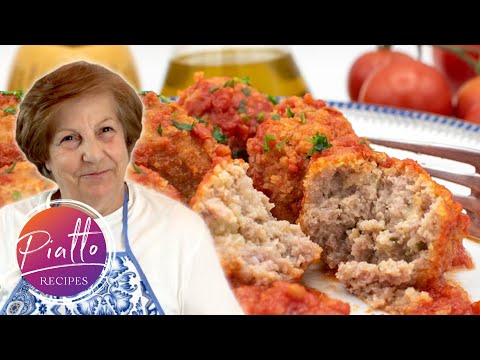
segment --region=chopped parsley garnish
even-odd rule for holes
[[[398,243],[399,241],[399,239],[394,237],[390,237],[392,238],[388,239],[394,243]]]
[[[199,122],[200,123],[204,123],[207,128],[209,124],[209,122],[203,119],[199,116],[195,116],[195,117]]]
[[[140,169],[132,162],[132,164],[131,162],[133,168],[136,172],[140,174],[144,174],[144,172]]]
[[[163,136],[163,132],[162,125],[160,122],[157,128],[157,131],[160,136]]]
[[[217,142],[222,144],[226,144],[227,140],[227,137],[221,130],[218,126],[219,125],[214,125],[213,131],[212,132],[212,136]]]
[[[250,119],[250,115],[246,114],[242,114],[240,117],[242,121],[249,121]]]
[[[228,87],[226,86],[233,88],[234,88],[234,83],[236,82],[232,79],[231,79],[227,81],[226,81],[223,86],[223,88]]]
[[[187,131],[191,131],[195,125],[195,122],[192,122],[192,124],[188,124],[180,123],[174,120],[171,120],[174,126],[178,129]]]
[[[12,198],[15,200],[19,200],[22,196],[21,192],[15,190],[12,194]]]
[[[306,140],[312,143],[313,143],[313,147],[311,148],[307,154],[306,159],[310,159],[313,154],[321,152],[326,149],[330,148],[332,146],[328,141],[327,137],[324,135],[322,135],[317,132],[316,135],[311,138],[307,138]]]
[[[301,112],[301,123],[304,124],[306,123],[306,120],[304,112]]]
[[[357,143],[359,144],[368,146],[372,151],[373,149],[367,141],[366,139],[362,139]]]
[[[163,102],[168,104],[169,103],[171,102],[167,97],[163,95],[159,95],[159,97]]]
[[[234,79],[234,81],[248,85],[251,85],[250,80],[248,76],[246,76],[242,78],[236,77],[232,78]]]
[[[16,161],[14,161],[12,165],[6,170],[5,169],[4,174],[8,174],[12,172],[16,165]]]
[[[273,120],[280,120],[280,115],[278,114],[272,114],[271,117]]]
[[[293,111],[291,110],[290,106],[287,105],[287,115],[289,118],[293,118],[295,115]]]
[[[263,141],[263,146],[264,152],[268,152],[270,150],[269,148],[268,141],[272,141],[275,140],[275,136],[273,135],[265,135]]]
[[[267,97],[268,101],[269,101],[274,105],[275,105],[279,104],[278,100],[273,96],[271,95],[267,95]]]
[[[5,95],[13,95],[17,97],[17,98],[21,100],[22,99],[24,95],[23,90],[16,90],[14,91],[0,91],[0,94]]]
[[[141,95],[145,95],[151,92],[154,92],[152,91],[148,90],[150,91],[139,91],[138,94]]]
[[[277,143],[275,146],[280,153],[281,150],[283,145],[287,142],[288,142],[288,138],[284,138],[281,142]]]
[[[244,88],[241,90],[246,96],[250,96],[251,92],[251,89],[249,88]]]
[[[260,122],[264,120],[266,113],[264,112],[262,112],[256,115],[256,120],[260,121]]]
[[[244,100],[241,100],[238,110],[239,113],[246,113],[247,111],[246,107],[245,109],[246,100],[242,99]]]
[[[5,113],[10,114],[15,114],[17,110],[17,107],[15,106],[11,106],[6,108],[2,111]]]
[[[214,88],[209,90],[210,93],[214,93],[215,91],[219,90],[220,87],[216,87]]]

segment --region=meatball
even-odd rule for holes
[[[304,197],[298,221],[305,233],[323,248],[322,261],[331,269],[338,269],[336,276],[352,292],[374,307],[383,308],[399,300],[409,287],[421,290],[427,288],[455,263],[457,258],[466,258],[462,240],[466,236],[469,223],[469,217],[462,213],[462,206],[454,200],[450,191],[437,183],[412,159],[400,160],[388,157],[385,153],[375,152],[364,144],[350,147],[333,147],[314,157],[309,166],[304,182]]]
[[[291,97],[283,100],[280,104],[276,105],[274,111],[258,128],[256,135],[247,141],[247,148],[250,166],[248,174],[252,177],[255,188],[263,192],[276,205],[272,211],[273,215],[279,219],[294,223],[297,219],[303,194],[302,183],[311,155],[330,146],[335,146],[340,143],[356,142],[360,140],[355,134],[350,124],[340,111],[326,105],[323,101],[313,99],[309,93],[302,97]]]
[[[160,101],[159,97],[155,92],[151,91],[143,91],[139,93],[141,99],[144,106],[144,110],[149,110],[161,106],[162,102],[163,101]]]
[[[214,238],[217,252],[226,275],[233,284],[250,284],[263,285],[279,280],[291,281],[302,277],[305,269],[312,263],[320,259],[321,248],[310,240],[301,230],[299,226],[275,219],[270,212],[273,206],[265,195],[253,188],[252,181],[246,174],[248,164],[241,159],[220,159],[215,161],[213,168],[205,177],[191,202],[192,209],[200,214],[206,221]]]
[[[185,109],[190,116],[199,117],[209,122],[210,127],[217,125],[228,138],[228,143],[235,157],[241,157],[245,152],[247,138],[254,137],[258,126],[272,110],[273,106],[266,96],[251,86],[246,78],[242,79],[223,77],[215,77],[204,79],[202,71],[194,74],[195,83],[186,89],[179,92],[179,105]]]
[[[15,161],[24,161],[25,159],[24,155],[18,146],[15,140],[15,136],[16,114],[18,110],[18,106],[20,101],[18,96],[12,95],[6,95],[11,93],[9,92],[0,92],[0,167],[11,164]]]
[[[322,292],[309,288],[305,288],[302,284],[277,281],[268,286],[243,285],[233,289],[237,299],[243,308],[246,314],[251,315],[350,315],[350,306],[345,302],[331,298]]]
[[[35,195],[41,192],[52,189],[56,186],[55,183],[42,176],[34,165],[27,161],[22,161],[0,167],[0,207]]]
[[[178,201],[182,201],[182,199],[177,189],[176,189],[163,178],[156,172],[149,169],[143,166],[137,166],[133,164],[130,164],[127,169],[126,178],[134,182],[162,193]]]
[[[142,133],[132,153],[132,160],[138,166],[143,166],[156,172],[169,183],[176,188],[185,202],[189,201],[195,192],[200,182],[211,166],[212,160],[216,157],[231,156],[230,149],[225,145],[220,144],[212,136],[212,131],[196,119],[188,116],[184,109],[180,108],[175,102],[165,103],[160,102],[154,103],[155,93],[148,93],[143,103],[147,100],[152,104],[145,108]]]

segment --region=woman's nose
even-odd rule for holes
[[[82,151],[83,153],[82,157],[85,162],[97,163],[98,162],[103,158],[104,154],[104,145],[99,141],[95,139],[84,139],[83,143],[82,144]]]

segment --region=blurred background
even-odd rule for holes
[[[350,101],[347,84],[348,72],[354,60],[364,53],[375,49],[376,45],[290,45],[281,47],[291,54],[291,59],[304,81],[306,88],[317,98],[328,100]],[[117,67],[138,90],[152,90],[159,93],[164,87],[170,63],[174,56],[179,56],[185,47],[178,47],[171,45],[127,45],[127,49],[120,47],[109,50],[110,55],[101,52],[98,48],[91,50],[81,49],[84,53],[88,51],[91,57],[100,59],[104,58],[110,61],[111,67]],[[17,45],[0,45],[0,90],[12,90],[9,86],[14,80],[17,84],[25,80],[29,77],[35,76],[35,72],[41,71],[42,66],[51,66],[56,61],[66,61],[70,55],[79,50],[72,47],[67,55],[61,54],[55,49],[49,49],[43,57],[23,49]],[[413,57],[417,57],[417,45],[395,45],[393,49],[405,52]],[[432,49],[426,45],[422,52],[422,61],[432,65]],[[255,77],[250,75],[252,85],[256,86]],[[285,69],[290,65],[286,62],[282,65]],[[15,68],[15,79],[11,76]],[[193,82],[190,75],[186,75],[189,80]],[[271,95],[285,95],[273,93]],[[41,62],[45,65],[37,65]]]

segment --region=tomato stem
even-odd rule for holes
[[[391,45],[377,45],[377,49],[381,49],[390,50],[390,48],[393,46]]]
[[[475,50],[466,49],[459,47],[444,45],[432,45],[432,46],[452,53],[456,55],[463,60],[474,70],[477,75],[480,75],[480,61],[476,61],[473,57],[468,54],[469,51],[473,51],[476,52]]]

